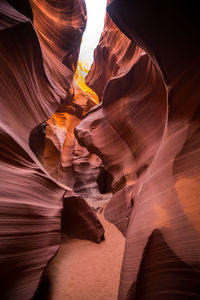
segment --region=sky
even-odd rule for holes
[[[79,59],[85,66],[86,64],[89,70],[93,60],[93,53],[99,41],[101,33],[103,29],[104,23],[104,19],[106,10],[106,6],[107,0],[85,0],[87,9],[87,19],[88,17],[86,29],[83,36],[80,52]]]

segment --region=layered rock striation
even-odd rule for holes
[[[11,1],[7,2],[2,0],[0,4],[0,57],[0,88],[1,92],[0,113],[0,178],[0,207],[1,213],[0,220],[1,224],[0,237],[0,289],[1,299],[32,299],[39,285],[44,269],[48,262],[57,252],[61,238],[61,217],[64,234],[68,237],[74,236],[100,242],[103,237],[103,229],[92,209],[80,198],[72,193],[67,183],[63,184],[51,176],[44,162],[46,127],[45,123],[60,106],[61,99],[65,99],[72,94],[72,80],[79,50],[80,42],[85,24],[85,4],[81,1],[59,1],[59,3],[43,1],[32,1],[34,21],[36,24],[37,34],[31,20],[32,12],[28,1],[23,1],[24,6]],[[74,228],[72,220],[68,229],[65,221],[70,214],[72,210],[76,223]],[[63,28],[63,19],[67,14],[69,21]],[[77,34],[76,39],[70,40],[75,30]],[[78,223],[83,231],[79,233],[76,227]],[[54,19],[52,9],[58,11]],[[73,204],[67,200],[72,198],[74,200]],[[45,27],[40,27],[40,20]],[[44,17],[44,11],[49,13]],[[49,37],[46,32],[54,36]],[[65,204],[63,211],[63,200]]]
[[[55,1],[32,1],[34,24],[41,44],[46,72],[55,83],[54,88],[62,92],[61,102],[57,110],[53,115],[46,123],[46,133],[42,149],[41,160],[45,168],[52,177],[72,188],[83,197],[86,195],[90,198],[101,198],[96,179],[100,171],[101,162],[99,158],[89,153],[86,149],[81,147],[77,142],[74,136],[74,128],[78,125],[85,115],[96,103],[79,87],[74,79],[74,73],[77,67],[79,51],[82,35],[85,29],[87,16],[85,2],[80,0],[75,1],[67,1],[60,3],[55,3]]]
[[[86,84],[94,90],[98,96],[100,101],[102,101],[102,99],[106,85],[109,81],[111,85],[110,79],[115,80],[125,77],[129,70],[140,55],[144,51],[140,48],[133,42],[124,34],[120,30],[112,21],[109,15],[107,13],[105,17],[104,29],[101,35],[99,43],[94,51],[94,61],[92,65],[88,75],[86,77]],[[126,88],[126,83],[125,85],[116,90],[117,85],[115,85],[116,95],[116,99],[125,92]],[[108,5],[109,3],[112,1],[108,1]]]
[[[112,191],[112,197],[104,211],[105,217],[121,231],[126,240],[118,298],[124,300],[196,299],[200,294],[200,219],[199,190],[200,174],[200,136],[199,119],[200,115],[199,86],[199,23],[197,4],[194,0],[188,3],[176,1],[163,4],[159,2],[120,0],[108,1],[104,30],[94,54],[94,62],[85,82],[98,94],[101,103],[97,105],[73,82],[82,35],[86,24],[86,9],[84,0],[69,1],[25,0],[19,2],[2,0],[0,4],[0,57],[0,88],[1,92],[0,113],[0,163],[1,190],[0,195],[1,221],[0,242],[0,287],[1,299],[32,299],[38,288],[45,266],[56,253],[59,246],[62,232],[67,239],[73,237],[101,242],[104,231],[95,214],[82,197],[95,201],[103,198],[99,190]],[[109,176],[107,188],[102,176]]]
[[[126,242],[119,291],[119,300],[140,299],[195,299],[199,297],[200,264],[199,255],[200,250],[199,183],[200,174],[199,97],[199,37],[198,33],[199,23],[195,1],[180,6],[178,1],[166,3],[164,7],[157,1],[153,3],[146,1],[113,0],[107,9],[110,16],[115,23],[107,16],[100,42],[95,51],[95,61],[87,78],[87,83],[98,93],[103,89],[102,102],[97,108],[90,111],[85,118],[76,128],[75,133],[80,144],[100,157],[106,169],[113,175],[112,188],[113,195],[105,210],[105,217],[119,228],[126,238]],[[117,31],[114,44],[112,28],[117,25],[122,32]],[[105,44],[109,50],[104,56]],[[115,70],[109,66],[117,66]],[[123,59],[123,65],[118,64]]]

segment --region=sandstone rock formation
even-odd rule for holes
[[[119,292],[119,300],[146,299],[197,299],[200,294],[200,223],[199,186],[200,174],[199,95],[199,37],[198,33],[199,21],[195,0],[181,5],[178,1],[166,3],[164,7],[159,1],[152,2],[148,1],[114,0],[108,7],[109,14],[116,24],[131,41],[124,44],[125,36],[118,31],[117,40],[112,44],[113,38],[111,20],[107,18],[101,40],[95,51],[95,60],[86,82],[100,95],[98,87],[104,88],[101,105],[95,110],[90,111],[86,117],[76,128],[76,136],[80,144],[100,157],[105,167],[113,176],[112,189],[113,195],[105,211],[106,218],[117,226],[126,237],[126,243]],[[117,70],[111,72],[110,68],[115,62]],[[110,54],[103,55],[106,44]],[[123,65],[116,63],[126,57]],[[130,43],[133,51],[129,52]]]
[[[113,195],[105,209],[105,217],[119,229],[126,238],[118,300],[172,300],[198,299],[200,292],[200,184],[200,123],[199,78],[200,62],[199,19],[196,1],[181,2],[177,0],[167,2],[138,0],[109,0],[103,33],[94,54],[94,62],[85,82],[98,94],[100,104],[96,105],[73,81],[78,61],[79,48],[86,21],[86,9],[84,0],[51,1],[27,0],[0,0],[0,78],[1,101],[0,106],[0,163],[0,212],[0,295],[3,300],[33,299],[48,261],[56,254],[61,238],[61,224],[64,238],[75,237],[100,242],[104,237],[104,231],[95,214],[83,198],[93,201],[104,199],[97,184],[105,185],[100,177],[100,170],[107,172]],[[108,184],[106,191],[111,192]],[[37,296],[41,296],[39,288]]]
[[[84,0],[68,1],[48,1],[44,0],[40,1],[36,0],[31,0],[32,9],[33,9],[34,26],[38,35],[42,49],[45,67],[47,73],[53,81],[55,85],[54,88],[63,91],[63,102],[69,94],[71,96],[72,81],[77,64],[79,51],[81,40],[86,24],[86,9]]]
[[[101,198],[96,179],[100,171],[101,162],[99,158],[90,154],[86,149],[79,146],[74,136],[74,129],[87,112],[96,104],[73,80],[74,72],[77,66],[79,49],[83,32],[86,25],[86,9],[84,1],[67,1],[60,3],[33,0],[32,2],[34,21],[34,25],[37,31],[40,41],[44,58],[44,64],[47,72],[58,86],[54,87],[64,92],[61,98],[61,103],[56,111],[46,124],[46,134],[41,157],[42,162],[45,168],[52,177],[72,188],[81,196],[87,195],[87,198]],[[52,25],[54,29],[52,32]]]
[[[92,65],[89,73],[86,78],[86,82],[88,86],[92,88],[96,93],[101,101],[105,87],[111,78],[116,80],[119,78],[123,78],[127,74],[129,70],[140,55],[144,51],[122,33],[117,26],[113,23],[108,14],[106,14],[104,28],[98,45],[94,52],[94,61]],[[121,84],[119,89],[117,89],[117,85],[115,85],[116,95],[117,99],[121,95],[123,95],[127,87],[126,83],[122,86]],[[108,3],[112,1],[108,1]],[[132,54],[135,53],[135,55]]]
[[[61,214],[64,221],[71,207],[77,223],[86,224],[86,236],[82,233],[81,238],[87,238],[99,242],[103,235],[104,231],[93,211],[83,200],[76,201],[77,195],[73,196],[77,206],[67,203],[68,210],[63,210],[63,198],[66,204],[68,195],[66,191],[71,189],[66,185],[62,184],[52,178],[44,164],[43,154],[45,150],[45,123],[59,107],[61,99],[66,99],[71,93],[72,80],[74,72],[70,68],[76,64],[80,41],[84,26],[79,31],[80,19],[85,21],[84,2],[80,1],[68,1],[68,7],[74,8],[69,14],[68,31],[71,35],[74,27],[77,34],[77,39],[72,39],[76,42],[71,48],[59,43],[65,39],[66,30],[62,30],[62,16],[67,13],[64,1],[59,3],[43,1],[33,1],[34,11],[34,18],[39,33],[39,19],[45,24],[44,10],[49,12],[52,17],[50,8],[56,5],[57,12],[59,4],[61,14],[57,13],[58,21],[54,19],[54,24],[59,25],[53,29],[45,27],[44,31],[40,31],[41,49],[37,34],[30,19],[32,15],[28,1],[23,1],[24,6],[10,0],[11,5],[4,0],[0,1],[0,42],[0,88],[1,92],[0,113],[1,117],[0,124],[0,178],[0,205],[1,215],[0,220],[1,224],[0,237],[0,299],[32,299],[38,287],[44,268],[50,259],[55,255],[60,243],[61,233]],[[55,34],[56,41],[47,39],[45,30]],[[63,223],[64,231],[70,232]],[[71,237],[76,233],[72,227]],[[55,43],[53,47],[49,47],[49,43]],[[83,205],[84,209],[80,215],[80,209]],[[41,16],[37,19],[39,12]],[[54,68],[51,66],[55,62]]]

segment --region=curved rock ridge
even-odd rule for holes
[[[129,38],[133,40],[150,55],[154,62],[161,70],[167,84],[171,84],[175,80],[190,66],[191,62],[198,58],[200,49],[198,29],[199,27],[199,20],[196,0],[192,0],[190,5],[185,1],[180,5],[179,1],[171,2],[164,6],[157,0],[152,3],[144,0],[140,2],[128,0],[113,0],[108,9],[108,13],[116,24]],[[168,22],[169,15],[171,22]]]
[[[128,72],[130,86],[126,94],[115,102],[105,106],[103,102],[99,109],[93,112],[91,111],[85,119],[76,127],[75,132],[77,138],[81,145],[87,147],[88,151],[94,153],[100,157],[106,169],[113,175],[112,186],[112,191],[114,195],[110,203],[107,207],[106,211],[112,210],[112,202],[120,202],[116,205],[122,205],[125,209],[121,209],[118,215],[112,216],[116,218],[117,225],[125,235],[127,228],[127,212],[129,205],[131,205],[131,197],[128,197],[127,202],[121,201],[122,195],[121,195],[123,188],[126,195],[126,186],[134,185],[147,169],[152,162],[162,138],[162,136],[165,126],[167,111],[167,93],[161,76],[149,59],[147,55],[143,55],[132,69]],[[112,100],[112,94],[107,88],[106,90],[109,94]],[[119,215],[124,215],[123,220]]]
[[[66,104],[61,105],[56,113],[47,121],[46,134],[45,146],[44,153],[44,165],[51,175],[59,181],[66,184],[72,188],[75,182],[74,159],[79,157],[81,149],[79,145],[79,155],[76,150],[77,144],[76,140],[74,136],[74,129],[80,122],[87,110],[95,105],[91,100],[87,98],[80,91],[79,95],[77,92],[74,98]],[[84,153],[87,149],[83,149]]]
[[[1,299],[9,300],[32,299],[37,289],[44,269],[49,260],[55,255],[59,247],[61,232],[61,217],[64,195],[70,188],[66,185],[59,183],[49,175],[48,170],[41,164],[44,150],[45,122],[57,110],[61,98],[66,95],[66,85],[60,89],[60,81],[56,82],[43,64],[43,57],[38,38],[32,23],[23,13],[23,6],[19,12],[9,5],[6,1],[2,0],[0,4],[0,40],[0,88],[1,92],[0,111],[0,179],[0,209],[1,213],[0,220],[1,225],[0,236],[0,289]],[[91,208],[85,206],[86,215],[80,215],[79,210],[82,204],[80,203],[77,208],[71,207],[76,217],[77,224],[88,224],[86,235],[82,234],[81,238],[87,238],[97,242],[101,240],[104,231]],[[77,237],[77,232],[72,228],[71,236],[75,232]],[[32,152],[32,146],[38,153]],[[63,215],[65,221],[66,211]],[[68,197],[66,193],[65,203]]]
[[[95,105],[95,104],[85,92],[80,89],[76,82],[72,82],[74,74],[77,64],[82,35],[86,25],[86,11],[85,2],[81,0],[71,1],[72,0],[59,3],[55,3],[55,1],[31,1],[33,9],[34,23],[42,48],[46,70],[50,77],[54,79],[58,89],[65,92],[61,100],[61,104],[55,114],[47,121],[46,132],[46,137],[42,153],[38,153],[44,166],[55,179],[67,185],[83,196],[87,193],[90,197],[100,195],[96,181],[100,168],[100,160],[94,156],[90,159],[90,154],[75,143],[74,130],[87,111]],[[82,74],[75,73],[75,77]],[[97,165],[93,164],[95,159]],[[86,170],[88,179],[86,181]],[[87,164],[87,168],[82,166]]]
[[[62,188],[40,170],[37,165],[16,141],[8,135],[1,129],[0,133],[1,145],[1,168],[0,175],[1,179],[0,206],[1,211],[0,254],[0,285],[1,299],[31,299],[37,288],[45,266],[50,259],[54,256],[58,249],[60,241],[61,213],[63,205],[64,188]]]
[[[60,105],[58,111],[46,122],[46,136],[42,160],[45,168],[56,180],[65,184],[74,190],[79,195],[85,199],[91,206],[98,207],[95,203],[96,200],[105,200],[111,195],[101,195],[97,182],[97,178],[102,167],[102,160],[97,156],[88,152],[87,149],[79,145],[74,135],[74,128],[78,125],[85,115],[95,104],[89,97],[76,86],[76,93],[71,102],[68,98],[68,104],[64,104]]]
[[[63,101],[65,101],[66,97],[71,94],[73,76],[77,66],[78,58],[82,36],[85,29],[87,16],[86,13],[86,8],[84,0],[52,1],[48,1],[44,0],[40,1],[36,0],[31,0],[31,3],[33,11],[34,25],[38,35],[41,44],[44,60],[46,71],[51,77],[56,86],[55,89],[63,90]]]
[[[76,238],[85,240],[89,240],[94,242],[99,243],[104,240],[104,230],[96,214],[95,213],[91,214],[91,206],[87,204],[87,203],[82,197],[71,191],[67,191],[65,195],[62,216],[62,229],[63,236],[67,238],[67,239],[72,238]]]
[[[119,30],[119,29],[112,21],[108,14],[106,12],[104,27],[103,31],[101,35],[99,43],[97,47],[94,52],[94,61],[92,65],[88,75],[86,77],[86,83],[91,89],[95,91],[98,96],[100,101],[102,101],[103,92],[106,85],[108,81],[112,78],[120,78],[125,76],[125,75],[140,56],[144,51]],[[119,93],[124,93],[120,89],[116,91],[116,97],[119,97]],[[108,5],[110,2],[108,0]]]
[[[30,20],[15,10],[3,0],[0,5],[1,15],[0,31],[1,41],[0,47],[1,63],[1,84],[1,107],[0,111],[1,117],[0,129],[1,149],[1,182],[0,202],[1,210],[1,224],[0,285],[1,299],[31,299],[36,291],[44,267],[52,256],[56,253],[60,240],[60,221],[62,205],[62,200],[65,190],[45,174],[40,164],[28,146],[31,129],[48,118],[57,107],[60,95],[56,94],[44,71],[41,52],[37,37]]]
[[[105,86],[102,105],[92,110],[76,128],[76,136],[80,144],[100,157],[105,167],[113,176],[112,189],[113,195],[105,210],[105,217],[117,226],[126,237],[126,243],[121,275],[118,300],[146,299],[150,300],[165,299],[197,299],[200,294],[200,217],[200,207],[199,203],[200,193],[199,185],[200,177],[200,133],[199,68],[200,64],[199,55],[199,36],[197,32],[199,27],[199,21],[196,13],[197,9],[195,0],[189,4],[180,6],[178,1],[166,3],[165,9],[157,1],[153,4],[148,1],[113,0],[108,8],[108,12],[118,26],[135,43],[145,50],[147,54],[141,53],[132,65],[127,64],[127,72],[117,80],[111,78],[106,82],[105,76],[98,82],[99,68],[107,68],[107,60],[97,56],[91,72],[97,75],[92,86]],[[101,40],[97,48],[96,54],[104,41]],[[112,42],[110,42],[110,52],[112,52]],[[168,16],[172,17],[169,25]],[[124,91],[118,94],[116,90]],[[103,28],[106,33],[108,28]],[[160,44],[164,40],[164,46]],[[184,38],[185,34],[188,40]]]
[[[40,47],[36,33],[32,25],[31,21],[17,11],[4,1],[2,1],[1,6],[1,78],[1,93],[2,97],[1,106],[1,125],[6,132],[12,131],[13,138],[18,137],[21,143],[28,144],[30,131],[37,125],[49,118],[58,106],[61,95],[61,93],[52,86],[45,72],[43,64],[43,60]],[[22,111],[22,115],[20,117],[18,111]],[[12,90],[9,88],[12,82]],[[21,78],[23,73],[25,78]]]

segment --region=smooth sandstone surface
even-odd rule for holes
[[[0,224],[0,297],[4,300],[26,300],[33,298],[47,267],[50,280],[50,300],[65,299],[176,300],[198,299],[200,294],[200,103],[199,77],[200,73],[200,58],[199,21],[197,1],[170,1],[166,2],[141,0],[109,0],[104,29],[94,55],[94,62],[85,82],[99,95],[100,104],[96,105],[73,81],[82,36],[86,23],[86,8],[84,0],[51,1],[43,0],[22,0],[21,5],[16,1],[1,0],[0,5],[0,88],[1,92],[0,111]],[[99,172],[103,169],[110,177],[109,187],[104,196],[100,193],[105,183],[99,180],[102,186],[98,186]],[[104,211],[104,216],[112,225],[99,216],[107,231],[103,240],[104,230],[94,211],[84,200],[100,211],[109,199]],[[35,297],[47,298],[47,289],[43,296],[39,289]],[[61,229],[65,239],[57,254],[61,241]],[[48,262],[55,256],[49,266]]]
[[[105,210],[105,217],[116,225],[126,238],[125,249],[118,298],[120,300],[146,299],[150,300],[165,299],[195,299],[199,297],[200,275],[200,208],[198,199],[199,191],[200,158],[199,113],[199,37],[198,33],[199,21],[196,12],[196,2],[192,1],[189,6],[185,2],[180,6],[178,1],[169,2],[162,6],[158,0],[153,3],[147,1],[115,0],[110,2],[107,10],[111,18],[127,37],[144,51],[137,52],[137,59],[132,59],[136,54],[132,51],[125,71],[121,76],[104,78],[104,87],[101,105],[95,110],[91,110],[85,118],[76,128],[75,133],[80,144],[101,158],[105,168],[113,175],[112,189],[113,195]],[[98,76],[103,68],[108,69],[113,59],[120,62],[121,56],[120,47],[124,49],[123,36],[119,36],[114,45],[109,37],[112,33],[110,22],[105,24],[100,42],[96,50],[95,62],[91,70],[91,78],[95,79],[98,87]],[[102,56],[100,52],[104,50],[104,41],[109,43],[112,50],[110,56]],[[91,81],[91,87],[96,85]]]
[[[6,1],[0,1],[0,13],[1,17],[0,24],[0,88],[1,92],[0,113],[0,212],[0,298],[7,300],[21,300],[32,299],[39,285],[44,269],[48,262],[57,252],[61,239],[61,218],[63,210],[63,203],[66,199],[65,195],[70,189],[67,183],[64,184],[51,176],[44,164],[45,136],[45,123],[59,107],[62,98],[67,96],[70,92],[72,83],[73,71],[60,62],[61,57],[57,58],[52,53],[45,55],[45,48],[41,45],[31,19],[30,5],[21,6],[12,1],[10,6]],[[100,241],[104,231],[102,226],[96,218],[94,211],[87,205],[83,206],[86,215],[79,213],[78,205],[72,209],[77,221],[86,227],[87,236],[82,235],[82,237]],[[75,18],[67,25],[70,32],[73,21],[75,22],[77,12],[83,11],[77,3],[73,11]],[[77,59],[78,48],[73,58],[68,51],[63,58],[70,57],[70,63],[75,63]],[[48,68],[48,60],[55,61],[56,66],[52,75]],[[75,47],[79,48],[82,31],[79,32]],[[34,19],[37,20],[37,4],[34,0]],[[65,86],[61,79],[65,77]],[[59,12],[64,12],[62,6]],[[62,32],[65,36],[66,31]]]

